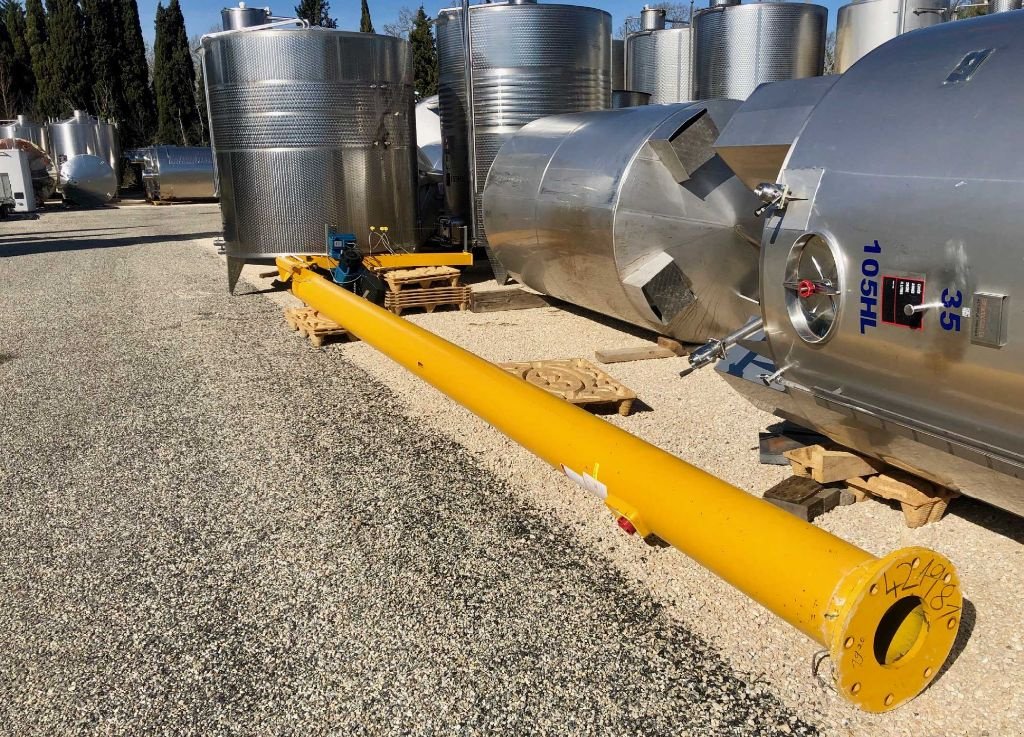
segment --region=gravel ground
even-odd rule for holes
[[[222,265],[209,245],[192,243],[217,211],[208,205],[47,214],[39,220],[4,225],[0,254],[5,284],[0,303],[2,401],[0,495],[0,729],[6,734],[694,734],[816,734],[763,683],[740,676],[706,639],[665,613],[665,606],[539,506],[514,494],[472,451],[407,415],[392,390],[335,351],[315,351],[282,328],[279,306],[259,296],[227,297]]]
[[[273,292],[249,269],[250,294],[227,298],[223,265],[210,244],[220,220],[213,205],[46,214],[41,220],[0,225],[0,377],[4,411],[0,418],[0,576],[7,592],[0,600],[0,729],[11,733],[403,733],[1017,735],[1024,716],[1022,692],[1021,525],[1018,519],[964,499],[939,526],[905,531],[897,510],[871,502],[826,515],[821,525],[877,554],[905,544],[930,544],[957,562],[972,606],[952,667],[923,696],[894,714],[871,718],[815,685],[808,664],[818,647],[673,550],[653,550],[618,532],[604,509],[540,461],[361,343],[314,348],[283,327],[279,308],[292,297]],[[614,365],[610,372],[635,389],[650,410],[609,420],[756,494],[785,476],[782,470],[756,464],[756,432],[774,421],[737,397],[711,370],[679,380],[680,359]],[[642,333],[577,311],[544,308],[486,315],[450,312],[409,318],[492,360],[590,356],[594,350],[641,342]]]

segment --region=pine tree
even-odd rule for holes
[[[116,0],[116,21],[119,28],[119,69],[124,118],[121,122],[121,139],[125,147],[141,146],[152,142],[155,132],[156,104],[149,78],[149,70],[136,0]]]
[[[69,115],[73,109],[88,110],[92,97],[92,72],[84,18],[77,0],[50,0],[47,22],[48,41],[47,46],[48,63],[51,74],[52,93],[57,115]]]
[[[368,5],[368,0],[362,0],[361,9],[360,32],[371,33],[375,33]]]
[[[297,17],[307,20],[312,25],[327,28],[337,28],[337,21],[329,15],[330,11],[330,4],[325,0],[302,0],[300,4],[295,7],[295,13]]]
[[[412,29],[409,34],[409,38],[413,51],[414,81],[415,90],[423,97],[437,94],[438,88],[438,60],[435,42],[432,32],[430,20],[421,5],[416,15]]]
[[[3,0],[0,4],[0,21],[6,29],[10,42],[10,57],[8,71],[12,93],[12,103],[15,110],[14,114],[30,114],[34,105],[35,89],[35,79],[32,69],[30,48],[28,43],[25,11],[17,0]]]
[[[48,41],[47,20],[42,0],[26,0],[26,38],[29,48],[32,69],[36,84],[35,104],[32,112],[42,118],[56,116],[60,111],[59,100],[54,89],[48,54]]]
[[[83,0],[83,8],[93,70],[92,103],[89,111],[123,124],[125,116],[125,106],[123,100],[119,66],[121,62],[118,52],[120,33],[114,0]]]
[[[196,80],[183,17],[178,0],[171,0],[165,10],[160,3],[157,8],[154,76],[158,121],[157,142],[168,144],[191,145],[201,137],[196,134],[199,123],[195,97],[196,93]]]

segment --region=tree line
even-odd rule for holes
[[[85,110],[118,123],[123,146],[130,147],[156,142],[189,145],[205,143],[205,96],[198,85],[178,0],[157,7],[153,66],[150,70],[136,0],[48,0],[45,4],[40,0],[1,0],[0,5],[0,117],[9,118],[22,113],[41,120],[66,118],[76,109]]]
[[[124,147],[153,144],[202,145],[208,143],[206,100],[202,69],[190,45],[179,0],[160,1],[156,10],[154,46],[149,60],[140,22],[137,0],[45,0],[0,0],[0,118],[8,119],[22,113],[39,120],[68,118],[75,109],[85,110],[118,123]],[[430,19],[421,5],[416,13],[403,8],[399,25],[385,26],[385,33],[407,38],[413,46],[416,92],[428,96],[437,92],[437,53]],[[326,0],[303,0],[295,9],[296,15],[317,26],[337,28]],[[361,32],[374,32],[367,0],[362,0]]]

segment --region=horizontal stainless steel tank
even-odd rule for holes
[[[144,166],[142,175],[148,199],[159,201],[210,199],[217,197],[212,150],[208,147],[155,146],[146,150],[143,157]]]
[[[694,99],[731,98],[744,100],[762,83],[816,76],[823,74],[828,9],[819,5],[790,2],[761,2],[744,4],[725,2],[696,12],[693,20],[695,31],[695,78]]]
[[[641,14],[642,22],[640,31],[629,34],[625,42],[626,68],[626,89],[649,93],[652,105],[693,100],[692,30],[689,25],[666,28],[666,12],[662,9],[645,8]]]
[[[238,6],[221,9],[222,27],[224,31],[235,30],[263,25],[270,23],[272,18],[270,7],[249,7],[245,2],[240,2]]]
[[[106,160],[90,154],[81,154],[68,159],[60,164],[59,173],[60,190],[65,200],[82,207],[97,207],[105,205],[117,196],[117,180],[114,172]]]
[[[717,134],[739,103],[721,100],[707,102],[643,107],[547,117],[521,128],[502,148],[490,169],[484,194],[484,213],[491,248],[504,267],[521,283],[549,295],[687,342],[697,342],[756,313],[759,220],[752,216],[758,201],[711,148]]]
[[[861,0],[839,8],[836,29],[835,72],[843,73],[854,63],[870,51],[902,33],[938,24],[950,19],[950,0]]]
[[[739,389],[765,407],[896,466],[1024,516],[1024,259],[1020,258],[1024,216],[1018,197],[1024,185],[1024,153],[1019,140],[1020,121],[1024,119],[1024,95],[1016,94],[1024,61],[1024,13],[1004,13],[937,26],[901,36],[871,52],[839,78],[808,114],[777,182],[790,190],[784,208],[772,210],[764,225],[760,289],[767,340],[734,349],[718,367]],[[759,376],[778,376],[766,386]]]
[[[518,128],[543,116],[611,108],[611,16],[605,11],[572,5],[542,4],[526,0],[471,6],[473,98],[475,109],[476,197],[471,198],[468,125],[461,10],[457,8],[441,10],[436,21],[439,62],[439,93],[444,152],[446,208],[451,216],[469,221],[475,211],[477,241],[486,242],[485,226],[478,207],[486,175],[499,148]]]
[[[416,244],[415,198],[417,167],[411,46],[396,37],[314,28],[224,32],[205,36],[202,43],[211,125],[229,267],[229,283],[233,285],[244,261],[265,260],[283,254],[325,253],[325,226],[354,234],[365,253],[380,247],[377,227],[386,226],[393,246],[410,248]]]
[[[46,123],[38,123],[23,115],[18,115],[16,119],[0,124],[0,138],[28,140],[44,152],[49,152],[49,138]]]

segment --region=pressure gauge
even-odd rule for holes
[[[838,264],[833,248],[825,238],[816,234],[807,234],[797,241],[790,253],[785,284],[787,309],[792,325],[800,337],[808,343],[819,343],[825,341],[833,332],[841,302],[840,277]]]

